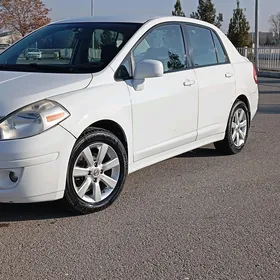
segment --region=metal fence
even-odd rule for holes
[[[280,71],[280,47],[261,47],[258,49],[259,57],[259,63],[258,67],[260,70],[279,71]],[[237,48],[240,54],[246,57],[251,61],[254,63],[256,59],[255,58],[255,52],[253,48],[249,48],[245,47],[246,48]]]

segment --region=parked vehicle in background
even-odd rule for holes
[[[25,50],[24,55],[24,57],[27,59],[25,60],[34,59],[37,60],[35,59],[41,60],[42,58],[42,53],[39,49],[35,48],[29,48]]]
[[[146,18],[99,18],[94,17],[53,23],[27,36],[0,55],[0,174],[0,202],[21,203],[48,201],[64,198],[73,211],[84,214],[101,210],[112,204],[122,191],[127,174],[213,142],[220,153],[231,155],[241,152],[247,141],[251,122],[257,112],[258,98],[257,74],[253,64],[241,55],[223,33],[213,25],[197,20],[180,17]],[[19,59],[27,46],[43,41],[53,42],[55,38],[61,38],[61,48],[67,46],[71,48],[63,64],[54,57],[31,63],[26,63]],[[39,58],[39,50],[27,52],[34,53],[34,57]]]

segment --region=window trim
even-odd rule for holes
[[[195,66],[194,63],[194,58],[191,52],[190,53],[192,65],[192,69],[197,69],[201,68],[217,66],[220,65],[231,64],[231,62],[225,47],[217,32],[210,27],[194,23],[192,23],[184,22],[183,25],[187,28],[183,28],[183,30],[186,34],[189,44],[191,50],[193,48],[192,43],[189,37],[187,29],[190,26],[194,26],[196,27],[203,28],[210,31],[211,36],[215,50],[217,61],[218,62],[214,64],[210,64],[199,66]],[[228,62],[223,63],[219,63],[217,51],[214,39],[212,33],[212,32],[216,35],[225,53],[228,58]]]
[[[163,22],[155,25],[145,32],[134,45],[125,57],[115,72],[114,77],[116,81],[123,81],[130,80],[134,79],[134,75],[135,63],[133,55],[133,51],[136,49],[146,36],[152,32],[156,29],[162,26],[171,25],[176,25],[180,27],[183,43],[185,55],[185,68],[172,70],[165,72],[164,71],[164,75],[177,72],[189,70],[193,68],[191,58],[188,45],[186,39],[187,41],[187,37],[184,33],[183,22],[177,21],[169,21],[167,22]],[[123,79],[116,79],[116,73],[125,60],[129,55],[131,57],[130,58],[132,74],[131,78]],[[189,63],[186,62],[189,61]]]
[[[127,58],[129,61],[129,63],[130,73],[133,74],[133,69],[132,56],[130,51],[125,57],[117,69],[114,74],[114,78],[116,82],[131,80],[133,79],[133,75],[128,76],[130,77],[124,78],[118,78],[116,77],[117,73],[119,70],[121,66],[125,61]]]
[[[217,33],[213,30],[211,30],[211,34],[213,39],[214,44],[217,56],[218,65],[229,64],[230,62],[230,60],[227,52],[225,48],[223,43]],[[228,62],[224,62],[220,63],[219,61],[217,47],[215,42],[214,35],[215,35],[219,42],[223,50],[223,51],[227,58]]]

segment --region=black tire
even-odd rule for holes
[[[103,210],[109,206],[117,199],[120,194],[122,190],[127,176],[128,170],[128,163],[127,154],[123,144],[115,135],[108,131],[103,129],[95,128],[89,128],[78,140],[74,147],[69,161],[66,184],[66,188],[64,197],[64,201],[68,204],[70,210],[76,214],[87,214],[97,212]],[[120,169],[120,173],[119,178],[117,184],[111,194],[106,198],[100,202],[90,203],[80,198],[75,190],[73,183],[72,177],[73,173],[73,169],[77,158],[84,149],[88,146],[96,142],[101,142],[110,146],[114,149],[119,159]]]
[[[250,125],[250,116],[249,111],[246,105],[243,101],[237,100],[234,104],[230,113],[230,114],[227,126],[225,137],[222,141],[216,142],[214,144],[215,147],[218,152],[225,155],[232,155],[240,153],[243,149],[247,142]],[[246,116],[247,124],[247,130],[245,140],[243,144],[241,146],[237,147],[234,143],[233,139],[232,138],[232,124],[234,116],[237,110],[241,109],[240,108],[244,110]]]

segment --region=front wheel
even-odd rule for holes
[[[69,163],[67,175],[67,180],[65,194],[65,200],[73,211],[79,214],[86,214],[96,212],[104,209],[113,203],[122,191],[128,170],[127,153],[121,141],[114,135],[110,132],[102,129],[89,129],[77,142],[72,152]]]
[[[233,106],[230,115],[228,122],[225,138],[221,141],[214,143],[215,147],[216,147],[217,151],[223,154],[230,155],[236,154],[242,151],[247,141],[250,124],[249,110],[244,102],[237,100]]]

